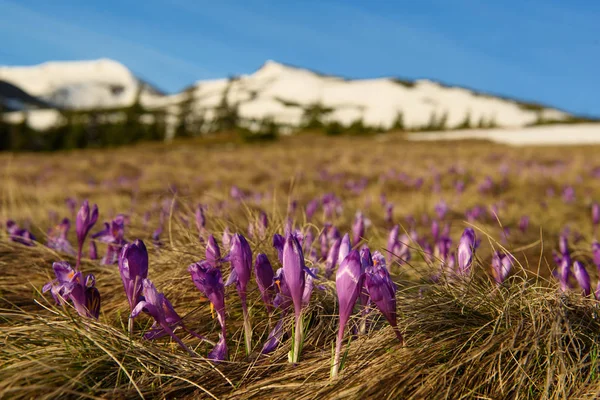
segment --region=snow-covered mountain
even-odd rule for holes
[[[197,82],[194,86],[195,107],[206,111],[209,119],[214,109],[222,102],[223,94],[227,91],[228,104],[238,104],[239,115],[243,118],[259,120],[268,117],[281,124],[299,126],[306,109],[317,105],[328,111],[324,115],[325,121],[336,121],[346,125],[361,120],[365,126],[392,128],[401,112],[405,128],[416,128],[427,126],[434,117],[438,120],[444,118],[446,127],[451,128],[463,124],[468,117],[472,125],[477,125],[479,121],[504,127],[519,127],[535,123],[540,117],[546,120],[563,120],[571,117],[567,113],[554,109],[478,93],[468,89],[446,86],[430,80],[419,80],[412,82],[389,78],[351,80],[319,74],[308,70],[285,65],[270,60],[251,75],[243,75],[234,80],[223,79]],[[186,94],[179,94],[163,100],[176,103],[184,100]]]
[[[205,121],[214,118],[216,109],[226,100],[228,105],[237,107],[239,117],[244,121],[255,121],[269,118],[279,124],[293,127],[300,126],[308,110],[318,108],[323,111],[321,116],[324,122],[338,122],[346,126],[360,120],[365,126],[391,128],[401,115],[405,128],[420,128],[443,121],[446,128],[460,127],[468,120],[473,127],[480,123],[502,127],[523,127],[542,119],[546,121],[559,121],[568,119],[572,116],[559,110],[480,93],[464,88],[447,86],[431,80],[408,81],[390,78],[352,80],[319,74],[309,70],[268,61],[254,73],[230,79],[199,81],[181,93],[165,95],[145,85],[124,66],[116,61],[102,59],[97,61],[51,62],[29,67],[0,67],[0,79],[10,83],[43,101],[53,104],[58,108],[76,109],[111,108],[131,105],[140,93],[140,103],[149,109],[163,109],[174,118],[179,115],[184,104],[191,109],[193,114],[202,115]],[[40,124],[35,123],[35,112],[31,111],[27,120],[40,129]],[[50,121],[46,111],[45,122]]]
[[[91,61],[61,62],[49,62],[34,66],[20,67],[0,67],[0,79],[19,87],[27,93],[51,104],[58,108],[75,109],[108,108],[128,106],[133,103],[140,90],[142,99],[147,100],[162,96],[156,91],[148,88],[123,65],[115,61],[106,59]]]

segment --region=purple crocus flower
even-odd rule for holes
[[[575,189],[571,186],[565,186],[563,190],[562,196],[565,203],[573,203],[575,200]]]
[[[148,275],[148,255],[146,247],[142,240],[136,240],[132,243],[126,244],[121,251],[118,258],[119,270],[125,291],[129,304],[131,313],[142,298],[142,284]],[[133,334],[133,319],[129,319],[129,332]]]
[[[97,221],[98,217],[98,208],[96,204],[93,205],[91,209],[87,200],[85,200],[82,205],[76,217],[76,231],[78,242],[78,248],[76,268],[77,270],[79,267],[82,254],[83,245],[88,234],[91,229]]]
[[[255,276],[261,295],[262,299],[265,304],[269,315],[272,311],[273,307],[273,300],[275,295],[274,274],[272,267],[266,255],[262,253],[259,253],[256,258],[254,265]]]
[[[519,222],[519,229],[520,229],[522,233],[524,233],[526,232],[528,228],[530,223],[530,219],[528,216],[524,215],[525,216],[522,216]]]
[[[290,361],[294,363],[298,362],[300,353],[301,346],[303,339],[303,323],[301,314],[303,305],[302,301],[305,283],[305,263],[302,248],[296,237],[291,234],[287,234],[285,241],[283,252],[283,273],[285,277],[285,281],[288,289],[294,306],[295,318],[295,330],[294,347],[292,350]]]
[[[134,319],[142,312],[149,314],[155,321],[151,328],[144,334],[144,338],[148,340],[157,339],[164,336],[169,335],[185,350],[191,355],[195,355],[181,340],[174,332],[177,327],[181,327],[188,333],[204,341],[205,338],[190,330],[184,326],[181,318],[174,309],[172,305],[164,295],[163,293],[159,293],[152,282],[145,278],[142,283],[144,300],[140,300],[131,313],[130,318]]]
[[[443,220],[449,209],[448,205],[447,204],[444,200],[442,200],[437,203],[435,207],[435,211],[437,215],[440,220]]]
[[[474,252],[476,246],[475,231],[471,228],[466,228],[463,233],[459,242],[458,249],[458,270],[461,275],[465,276],[470,275]]]
[[[365,285],[371,300],[377,307],[392,327],[398,339],[403,346],[404,339],[397,325],[396,300],[396,285],[392,280],[385,264],[385,259],[377,250],[373,255],[373,266],[368,267],[365,272]]]
[[[365,230],[365,222],[363,214],[359,211],[356,215],[354,223],[352,227],[352,231],[353,239],[352,245],[353,247],[357,245],[364,236]]]
[[[435,240],[436,242],[439,238],[440,232],[440,226],[438,221],[437,220],[433,220],[431,224],[431,230],[434,242]]]
[[[42,293],[50,291],[57,304],[64,304],[65,301],[70,300],[79,315],[86,317],[98,319],[101,301],[99,292],[95,286],[95,279],[93,275],[87,275],[84,280],[82,272],[73,270],[68,262],[54,262],[53,267],[56,279],[43,286]]]
[[[364,276],[361,265],[359,252],[353,249],[341,262],[336,275],[336,286],[339,308],[339,321],[335,352],[331,375],[333,378],[337,377],[340,366],[340,357],[344,332],[347,323],[352,313],[355,304],[359,296],[363,283]]]
[[[205,232],[206,220],[204,212],[204,206],[200,204],[198,204],[196,208],[195,215],[195,219],[200,238],[204,235]]]
[[[580,287],[583,291],[584,296],[588,297],[591,293],[591,288],[590,277],[583,264],[579,261],[575,261],[573,264],[573,273]]]
[[[600,242],[599,244],[597,240],[592,243],[592,252],[594,264],[595,264],[598,270],[598,271],[600,275]]]
[[[394,205],[391,203],[387,203],[385,207],[385,219],[384,217],[385,222],[389,224],[393,222],[393,209]]]
[[[70,226],[70,221],[68,218],[64,218],[59,224],[48,232],[47,247],[62,252],[66,253],[70,255],[75,255],[75,251],[69,242],[67,237]]]
[[[208,238],[205,253],[206,259],[210,264],[214,268],[220,267],[221,261],[221,254],[220,249],[216,240],[212,234]]]
[[[332,274],[334,269],[337,264],[341,242],[342,240],[337,238],[330,248],[327,256],[325,268],[325,275],[328,279]]]
[[[235,234],[232,239],[229,259],[232,269],[231,273],[227,281],[226,286],[228,286],[235,282],[238,293],[241,301],[244,319],[245,339],[247,353],[251,352],[251,343],[252,331],[250,319],[248,314],[246,292],[247,294],[247,286],[250,280],[252,267],[252,252],[250,246],[244,236],[239,234]]]
[[[512,261],[511,256],[500,251],[496,251],[492,257],[492,270],[493,276],[497,284],[501,284],[505,281],[509,274],[511,270],[512,266]]]
[[[220,361],[227,359],[226,331],[225,314],[225,290],[220,269],[212,266],[208,261],[203,261],[198,263],[193,264],[188,267],[192,280],[195,285],[206,297],[210,301],[211,311],[216,310],[217,318],[221,327],[221,332],[219,336],[219,341],[208,355],[209,359]]]
[[[595,203],[592,204],[592,221],[595,231],[600,222],[600,204],[599,204],[595,202]]]

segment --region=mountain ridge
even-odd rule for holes
[[[328,111],[321,116],[325,123],[336,122],[346,126],[359,121],[368,126],[390,129],[401,119],[407,129],[416,129],[442,122],[443,128],[453,129],[462,126],[467,122],[475,126],[482,123],[502,127],[523,127],[542,121],[558,122],[571,120],[575,115],[551,106],[528,100],[522,100],[424,78],[412,80],[397,77],[359,78],[341,77],[267,59],[255,72],[228,78],[196,81],[181,92],[166,94],[133,74],[127,67],[115,60],[103,58],[98,60],[45,62],[36,66],[16,67],[0,67],[0,79],[10,83],[32,96],[62,109],[107,109],[130,106],[137,101],[149,110],[163,109],[174,118],[181,113],[182,104],[192,101],[191,113],[207,120],[216,118],[218,107],[224,103],[235,106],[241,119],[252,122],[268,119],[288,127],[299,127],[306,118],[307,109],[319,106]]]

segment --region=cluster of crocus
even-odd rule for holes
[[[21,229],[16,222],[12,220],[8,220],[6,223],[6,228],[10,238],[12,241],[29,246],[32,246],[35,241],[36,240],[34,236],[29,230],[25,229]]]
[[[57,304],[64,304],[69,299],[79,315],[92,318],[98,319],[101,301],[99,292],[95,286],[95,277],[91,274],[84,277],[80,271],[76,271],[66,262],[54,262],[53,268],[56,279],[43,286],[42,293],[50,292]]]
[[[107,250],[105,256],[101,259],[101,264],[108,265],[117,264],[118,260],[119,254],[123,246],[127,243],[124,238],[124,231],[126,218],[124,215],[120,214],[111,221],[104,223],[104,229],[92,235],[92,238],[100,242],[107,244]]]
[[[502,284],[506,279],[510,273],[513,265],[512,255],[505,253],[501,251],[495,251],[492,256],[492,273],[493,277],[497,284]]]
[[[50,248],[70,255],[74,255],[75,251],[68,240],[67,236],[70,228],[70,221],[68,218],[64,218],[61,223],[50,229],[48,233],[47,241],[46,245]]]
[[[559,236],[559,252],[553,252],[554,260],[558,268],[552,273],[559,282],[561,291],[565,292],[573,287],[570,281],[571,277],[574,277],[584,296],[588,296],[592,294],[592,288],[590,276],[586,269],[584,264],[580,260],[574,261],[572,260],[568,242],[567,234],[564,233]],[[592,253],[594,262],[598,268],[600,274],[600,245],[596,240],[592,244]],[[593,295],[596,299],[600,300],[600,280]]]
[[[341,351],[345,328],[356,304],[359,299],[363,307],[367,306],[368,302],[374,303],[393,328],[399,341],[403,345],[404,339],[397,325],[396,306],[396,286],[391,279],[385,263],[385,259],[378,251],[372,256],[367,247],[360,251],[351,250],[341,262],[336,274],[336,287],[339,309],[339,321],[337,337],[331,372],[331,377],[336,378],[341,368]]]
[[[94,211],[90,213],[89,203],[85,200],[76,217],[76,227],[78,242],[77,264],[75,269],[71,268],[70,264],[66,262],[55,262],[52,267],[56,278],[43,287],[43,293],[50,291],[57,304],[65,304],[69,299],[76,310],[80,315],[97,319],[100,311],[100,294],[95,285],[95,277],[90,274],[84,277],[79,269],[83,244],[88,233],[97,220],[98,214],[97,206],[92,207]],[[71,254],[75,253],[66,238],[70,225],[69,219],[65,218],[48,236],[48,247]]]
[[[151,328],[144,334],[144,338],[148,340],[156,339],[168,335],[174,339],[183,349],[193,356],[194,354],[181,340],[174,332],[174,328],[181,327],[188,333],[202,340],[206,340],[203,336],[199,335],[185,326],[181,318],[174,309],[172,305],[163,293],[158,292],[153,283],[148,279],[142,280],[142,291],[143,297],[132,310],[130,318],[134,320],[140,313],[144,312],[151,316],[155,321]]]

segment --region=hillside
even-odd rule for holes
[[[559,121],[569,119],[570,115],[560,110],[477,92],[470,89],[449,86],[430,80],[407,81],[394,78],[385,78],[350,80],[339,77],[323,75],[309,70],[268,61],[254,73],[233,78],[199,81],[180,93],[165,95],[143,83],[123,65],[113,60],[102,59],[94,61],[51,62],[29,67],[0,67],[0,79],[15,85],[31,95],[58,108],[81,110],[125,107],[134,103],[139,94],[140,103],[148,109],[164,109],[173,116],[179,115],[184,104],[196,115],[209,121],[215,118],[218,109],[224,105],[236,108],[239,116],[251,129],[253,121],[272,119],[278,124],[293,128],[301,125],[311,113],[318,111],[318,116],[324,123],[337,122],[347,126],[360,120],[366,126],[387,129],[400,126],[408,129],[472,127],[521,127],[531,125],[542,119],[546,121]],[[44,123],[36,122],[36,112],[31,112],[27,121],[39,128],[57,123],[58,113],[53,121],[45,111]],[[13,115],[9,120],[14,121],[22,119],[22,115]]]

